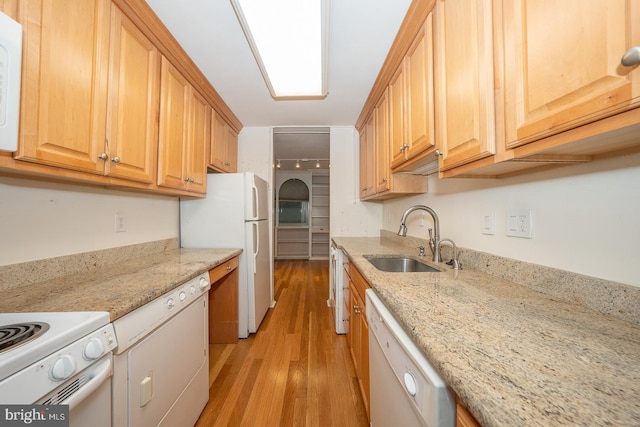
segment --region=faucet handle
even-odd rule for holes
[[[418,256],[423,257],[426,255],[425,252],[425,247],[423,246],[418,246],[419,252]]]

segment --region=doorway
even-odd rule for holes
[[[329,164],[330,154],[330,135],[328,127],[275,127],[273,131],[274,163],[274,217],[275,259],[299,259],[328,260],[330,251],[329,226],[330,196]],[[304,184],[308,190],[308,199],[298,198],[292,200],[286,190],[292,182]],[[294,208],[300,208],[299,214],[294,215],[301,221],[289,222],[285,219],[291,217]],[[280,221],[281,209],[289,209],[285,214],[284,221]],[[283,184],[285,193],[281,196]]]

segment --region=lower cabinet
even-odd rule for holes
[[[478,422],[463,404],[458,397],[456,400],[456,427],[480,427],[480,424]]]
[[[366,412],[368,419],[370,416],[370,406],[369,355],[369,344],[368,323],[366,317],[366,311],[364,291],[370,287],[357,269],[352,265],[349,266],[349,297],[350,301],[349,308],[349,328],[347,332],[347,339],[354,365]]]
[[[209,293],[209,312],[208,316],[209,330],[209,344],[230,344],[238,342],[239,332],[238,291],[239,279],[238,266],[239,258],[235,257],[209,271],[211,286]]]

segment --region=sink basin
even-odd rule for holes
[[[386,256],[364,255],[365,260],[366,259],[379,270],[386,272],[440,272],[441,270],[423,263],[413,258],[406,256]]]

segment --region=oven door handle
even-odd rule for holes
[[[59,404],[68,405],[70,411],[84,400],[102,385],[106,379],[112,375],[112,366],[111,355],[91,368],[92,371],[90,375],[91,379],[76,392],[67,399]]]

